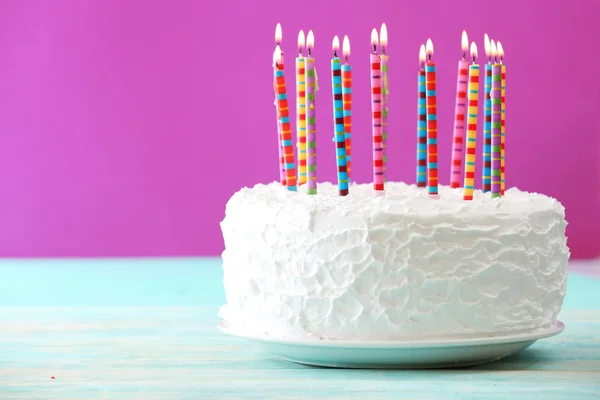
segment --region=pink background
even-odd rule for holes
[[[317,67],[321,85],[317,105],[319,180],[335,180],[335,168],[329,70],[333,34],[349,34],[353,48],[354,87],[354,178],[361,183],[371,180],[368,80],[369,33],[383,21],[388,23],[391,95],[389,179],[415,181],[417,51],[420,44],[432,36],[438,68],[438,88],[441,184],[448,183],[457,62],[460,55],[460,32],[465,28],[483,53],[483,32],[502,40],[507,54],[507,182],[522,189],[546,193],[559,199],[567,207],[569,243],[575,256],[591,257],[599,254],[600,165],[598,161],[600,112],[598,1],[513,0],[500,2],[493,13],[489,1],[253,1],[5,0],[0,3],[0,256],[217,255],[223,247],[219,226],[227,199],[240,187],[278,179],[271,65],[274,26],[279,21],[283,24],[288,83],[293,91],[293,60],[298,29],[315,30]],[[481,163],[481,130],[477,154]]]

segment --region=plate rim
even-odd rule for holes
[[[531,332],[489,337],[465,338],[439,339],[413,340],[391,340],[385,341],[379,340],[375,341],[355,340],[333,340],[327,339],[323,340],[277,337],[271,336],[267,334],[258,334],[234,328],[228,324],[226,320],[222,320],[218,325],[218,329],[223,333],[235,337],[267,343],[274,344],[313,347],[344,348],[423,348],[450,347],[467,346],[490,345],[531,341],[534,341],[555,336],[561,333],[565,330],[565,324],[558,319],[553,327],[542,330]]]

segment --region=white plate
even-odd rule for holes
[[[566,326],[558,320],[554,328],[533,333],[470,339],[399,341],[347,341],[277,338],[266,335],[257,335],[235,329],[222,320],[218,327],[224,333],[249,340],[259,346],[262,350],[286,360],[302,364],[330,367],[349,368],[442,368],[471,366],[495,361],[518,352],[528,347],[537,340],[553,336],[562,332]]]

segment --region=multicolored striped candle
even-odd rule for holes
[[[505,190],[505,90],[506,70],[506,66],[503,61],[504,55],[502,44],[498,40],[497,47],[498,55],[500,59],[501,67],[501,130],[501,195],[504,196]]]
[[[438,157],[437,134],[437,119],[436,96],[436,64],[432,61],[433,49],[433,44],[431,39],[427,39],[426,49],[428,60],[425,66],[426,81],[427,137],[427,172],[428,194],[432,197],[438,197]]]
[[[501,64],[497,64],[497,53],[494,41],[491,41],[492,55],[494,56],[495,62],[492,66],[492,87],[491,92],[492,114],[492,178],[491,189],[492,197],[501,197],[501,77],[502,69]]]
[[[280,181],[281,185],[286,186],[286,174],[285,165],[283,144],[283,140],[281,130],[281,125],[279,116],[279,112],[277,106],[277,94],[276,81],[274,77],[273,86],[275,97],[274,104],[276,113],[278,144],[279,171]],[[279,22],[276,26],[275,35],[276,48],[274,52],[273,59],[273,70],[274,76],[277,69],[275,61],[275,52],[278,51],[281,53],[279,46],[282,38],[282,30],[281,25]],[[283,54],[280,54],[281,59],[283,60]]]
[[[307,36],[307,56],[305,60],[306,86],[306,109],[307,131],[307,194],[317,194],[317,173],[316,154],[317,150],[316,141],[316,93],[318,86],[314,60],[312,56],[312,50],[314,47],[314,35],[311,29]]]
[[[373,146],[373,171],[374,189],[376,192],[383,193],[384,189],[383,143],[382,143],[381,120],[381,66],[380,57],[377,53],[378,37],[375,27],[371,34],[371,43],[373,47],[373,52],[370,56],[371,89],[372,111],[372,124]]]
[[[306,111],[305,78],[305,59],[303,55],[303,50],[305,46],[305,36],[303,30],[300,30],[298,37],[298,46],[299,54],[296,60],[296,127],[298,162],[298,185],[306,184]]]
[[[484,97],[484,135],[483,158],[482,181],[482,192],[489,192],[491,189],[491,144],[492,140],[491,133],[491,98],[490,98],[492,79],[491,52],[491,48],[489,36],[485,33],[484,38],[484,42],[485,52],[489,62],[485,66]]]
[[[286,185],[289,191],[297,191],[296,180],[296,174],[291,129],[287,96],[283,63],[281,61],[281,52],[278,45],[275,52],[275,59],[276,67],[275,75],[277,99],[277,107],[281,129],[282,140],[286,173]]]
[[[338,35],[333,38],[332,49],[334,54],[331,62],[332,78],[333,107],[335,140],[336,148],[336,159],[339,196],[345,196],[348,194],[348,178],[347,174],[345,137],[343,111],[342,82],[341,61],[337,54],[340,46]]]
[[[388,143],[388,119],[389,109],[388,105],[389,91],[388,68],[389,57],[386,52],[388,37],[386,24],[382,23],[380,30],[379,39],[381,50],[380,60],[381,64],[382,90],[382,138],[384,173],[387,171]],[[384,182],[388,180],[384,176]]]
[[[451,167],[450,186],[453,188],[460,188],[460,180],[462,173],[463,151],[463,145],[465,126],[465,113],[467,93],[468,64],[467,60],[468,42],[468,35],[463,29],[461,41],[462,52],[463,52],[462,58],[458,63],[457,83],[454,124],[453,141],[453,145],[451,161]]]
[[[345,36],[343,40],[343,53],[345,61],[341,68],[342,70],[342,84],[343,106],[344,129],[346,153],[346,164],[349,184],[351,177],[351,152],[352,112],[352,69],[349,63],[350,49],[350,44],[348,36]]]
[[[477,54],[477,49],[476,44],[472,41],[470,51],[473,63],[469,68],[468,83],[468,94],[467,101],[468,105],[467,128],[466,154],[465,161],[464,188],[464,200],[472,200],[473,198],[475,170],[476,148],[477,125],[478,109],[479,73],[479,66],[476,62]]]
[[[426,113],[425,68],[426,54],[424,45],[420,46],[419,56],[420,68],[418,76],[418,100],[417,139],[417,162],[416,181],[418,187],[426,187],[427,167],[427,136]]]

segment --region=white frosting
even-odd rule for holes
[[[347,197],[338,197],[336,185],[320,183],[317,195],[289,191],[277,183],[241,189],[228,201],[225,220],[221,224],[226,249],[223,253],[224,281],[227,303],[219,313],[229,323],[252,333],[300,338],[379,340],[491,336],[549,328],[554,324],[564,298],[569,250],[566,244],[564,209],[557,200],[543,195],[510,189],[503,198],[492,199],[490,195],[475,191],[474,201],[463,201],[461,189],[440,188],[440,199],[429,199],[425,190],[412,185],[387,182],[385,196],[375,197],[371,184],[353,184]]]

